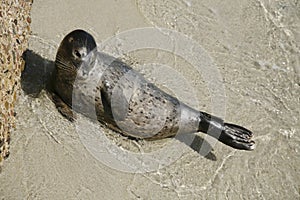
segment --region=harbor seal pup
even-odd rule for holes
[[[125,63],[111,56],[97,51],[97,46],[94,38],[90,34],[83,30],[74,30],[63,39],[58,49],[55,62],[55,69],[53,75],[53,91],[52,96],[58,110],[71,121],[75,119],[72,109],[89,117],[93,117],[92,112],[96,113],[96,119],[116,131],[130,137],[152,140],[173,137],[177,134],[186,134],[200,132],[206,133],[223,143],[237,149],[250,150],[254,149],[255,142],[251,140],[252,136],[252,132],[243,127],[234,124],[226,123],[221,119],[204,112],[196,110],[181,102],[176,98],[163,91],[148,81],[140,74]],[[96,78],[86,81],[91,77],[96,76]]]

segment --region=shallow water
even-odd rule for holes
[[[237,1],[229,4],[222,1],[177,0],[173,1],[143,0],[121,2],[108,0],[84,2],[84,1],[60,1],[34,2],[32,12],[32,34],[28,48],[36,53],[29,54],[30,60],[26,75],[23,79],[23,89],[17,107],[17,128],[12,135],[11,155],[6,161],[0,176],[0,196],[5,199],[60,199],[64,198],[75,199],[162,199],[300,199],[299,145],[300,87],[300,29],[300,3],[296,1]],[[153,166],[144,162],[145,166],[158,167],[146,173],[127,173],[126,169],[120,170],[118,163],[127,162],[125,157],[112,165],[99,161],[83,143],[78,126],[67,121],[59,114],[43,89],[54,60],[57,47],[64,35],[75,28],[82,28],[92,33],[98,44],[102,44],[110,37],[118,38],[117,44],[104,46],[104,51],[117,55],[122,55],[148,78],[193,107],[222,116],[228,121],[245,126],[255,133],[256,148],[253,152],[238,151],[214,141],[200,133],[189,146],[172,139],[149,142],[139,142],[131,141],[104,128],[96,125],[84,118],[80,118],[84,124],[89,124],[84,130],[98,128],[115,146],[119,146],[129,152],[155,152],[169,145],[175,149],[171,148],[163,159],[167,166]],[[206,53],[192,55],[207,67],[207,71],[199,70],[198,66],[179,54],[192,46],[180,46],[181,37],[165,34],[171,40],[170,44],[154,37],[153,42],[147,45],[168,45],[174,49],[170,52],[152,48],[123,52],[125,47],[132,47],[120,35],[123,31],[150,26],[170,29],[185,35],[205,50]],[[215,69],[220,74],[225,93],[219,96],[210,87],[218,86],[217,75],[209,72]],[[141,32],[134,30],[136,41],[132,41],[134,48],[144,41]],[[114,154],[109,147],[101,148],[103,157]],[[215,149],[207,155],[202,152],[211,146]],[[208,76],[214,77],[208,84],[206,80]],[[214,63],[207,62],[210,57]],[[162,161],[160,157],[153,161]]]

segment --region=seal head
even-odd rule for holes
[[[73,31],[64,37],[58,49],[55,62],[55,68],[53,76],[52,86],[56,94],[67,102],[72,102],[72,97],[73,85],[78,73],[81,73],[80,77],[87,77],[90,70],[93,66],[93,63],[95,59],[96,43],[94,39],[90,34],[83,30],[78,29]],[[69,107],[71,105],[68,103]]]
[[[59,69],[63,69],[61,70],[72,72],[72,74],[77,72],[78,68],[84,65],[83,69],[83,73],[87,73],[90,70],[89,67],[92,66],[94,52],[96,51],[96,43],[94,39],[90,34],[83,30],[78,29],[73,31],[66,36],[65,37],[61,43],[56,56],[56,67]]]

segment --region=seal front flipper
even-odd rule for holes
[[[221,142],[227,145],[237,149],[246,150],[253,150],[255,147],[255,141],[251,140],[253,133],[249,130],[243,127],[234,124],[224,123],[222,119],[219,118],[203,112],[200,112],[200,116],[199,131],[206,133],[211,136],[217,139]]]
[[[52,100],[54,103],[59,112],[66,118],[70,121],[72,122],[75,121],[76,117],[71,108],[56,94],[52,92],[50,93]]]
[[[111,106],[111,101],[108,97],[107,92],[104,88],[101,88],[100,91],[101,99],[103,107],[104,114],[103,112],[102,116],[103,115],[102,117],[100,113],[98,114],[97,112],[98,120],[101,120],[101,118],[105,118],[103,119],[105,120],[110,124],[116,125],[116,124],[113,117]],[[96,111],[98,110],[96,107]]]

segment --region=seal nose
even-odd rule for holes
[[[81,48],[74,49],[73,53],[74,57],[81,59],[83,58],[87,55],[87,51],[85,47]]]

